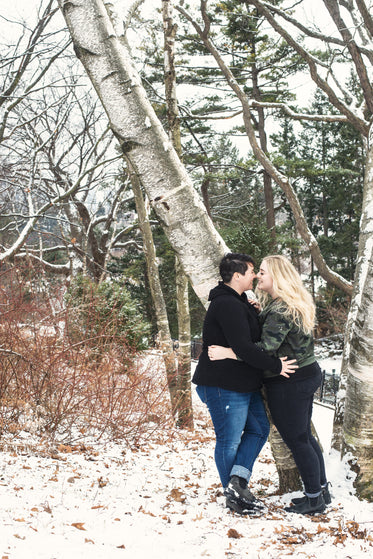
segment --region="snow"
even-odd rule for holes
[[[194,394],[195,432],[185,432],[169,428],[160,432],[153,440],[131,448],[119,443],[85,448],[62,446],[51,452],[42,440],[27,448],[27,434],[22,446],[4,449],[0,456],[0,557],[12,559],[116,558],[187,559],[210,557],[217,559],[235,558],[276,559],[295,557],[325,559],[356,559],[373,550],[373,504],[359,501],[354,494],[352,473],[335,452],[326,455],[327,468],[334,498],[326,514],[312,518],[285,513],[282,507],[290,502],[290,495],[276,496],[277,476],[268,443],[264,448],[253,472],[252,489],[264,502],[268,510],[263,514],[247,517],[240,517],[226,509],[213,459],[214,435],[206,409]],[[325,448],[329,448],[333,408],[315,405],[314,421]]]

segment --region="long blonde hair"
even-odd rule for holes
[[[285,257],[281,255],[269,255],[262,260],[267,264],[269,273],[273,280],[273,290],[277,297],[285,303],[284,315],[288,317],[303,331],[307,334],[311,334],[315,325],[315,307],[312,296],[306,289],[303,284],[299,274],[291,262]],[[267,304],[270,296],[266,293],[257,288],[256,292],[259,300],[263,307]]]

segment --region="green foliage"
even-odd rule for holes
[[[225,231],[221,231],[222,234],[231,250],[235,252],[245,253],[251,255],[254,259],[258,267],[264,256],[269,254],[271,245],[271,239],[268,229],[265,224],[264,216],[257,213],[252,215],[251,223],[240,224],[235,228],[230,227]]]
[[[138,307],[121,280],[108,280],[98,284],[86,276],[78,275],[71,283],[65,296],[66,304],[70,311],[70,321],[69,325],[70,333],[74,333],[75,337],[87,339],[97,336],[104,332],[105,336],[124,337],[128,345],[137,350],[145,349],[148,344],[148,338],[150,331],[149,325],[138,311]]]
[[[330,286],[326,285],[318,289],[318,293],[315,301],[316,303],[316,310],[317,322],[316,329],[318,337],[324,337],[333,334],[344,333],[345,329],[350,302],[350,298],[340,290],[334,286]]]
[[[300,134],[295,134],[293,125],[289,118],[283,118],[281,132],[270,137],[276,149],[274,160],[277,167],[288,176],[293,177],[293,185],[299,197],[308,225],[315,236],[327,263],[334,270],[349,280],[353,280],[357,250],[362,199],[364,166],[364,150],[362,137],[347,123],[337,122],[303,122]],[[320,114],[333,114],[333,108],[322,93],[317,91],[310,112]],[[288,203],[284,199],[283,206],[289,222],[293,220]]]

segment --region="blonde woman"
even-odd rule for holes
[[[321,370],[314,357],[313,331],[315,320],[315,307],[311,296],[304,287],[297,271],[288,259],[280,255],[265,257],[257,274],[258,282],[257,289],[259,301],[262,309],[259,318],[262,329],[261,340],[256,345],[271,355],[281,358],[286,355],[290,359],[296,359],[299,368],[287,379],[269,372],[264,374],[269,409],[274,423],[286,444],[290,448],[304,484],[305,494],[303,498],[293,499],[293,504],[285,510],[289,512],[304,514],[322,513],[331,500],[327,482],[323,457],[321,450],[311,431],[311,421],[313,396],[321,382]],[[213,360],[237,358],[231,349],[218,346],[209,346],[209,358]]]

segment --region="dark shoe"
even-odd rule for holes
[[[326,506],[322,492],[318,497],[309,497],[305,496],[305,500],[297,504],[292,505],[288,507],[285,507],[285,511],[298,514],[314,514],[321,513],[325,511]]]
[[[253,494],[252,494],[247,485],[247,481],[245,479],[235,475],[231,477],[229,482],[223,494],[228,498],[236,501],[240,501],[244,505],[251,506],[258,501]]]
[[[328,482],[325,487],[322,487],[322,493],[324,500],[325,504],[327,505],[331,504],[332,497],[331,496],[329,489],[330,482]]]
[[[226,497],[226,507],[235,512],[241,515],[246,515],[262,513],[263,512],[262,507],[259,507],[254,504],[250,505],[246,505],[241,501],[234,498]]]
[[[331,485],[329,481],[326,486],[322,488],[322,494],[324,498],[325,505],[327,505],[331,504],[331,495],[329,491],[329,485]],[[292,499],[292,503],[295,505],[305,502],[306,502],[307,498],[306,494],[302,497]]]

